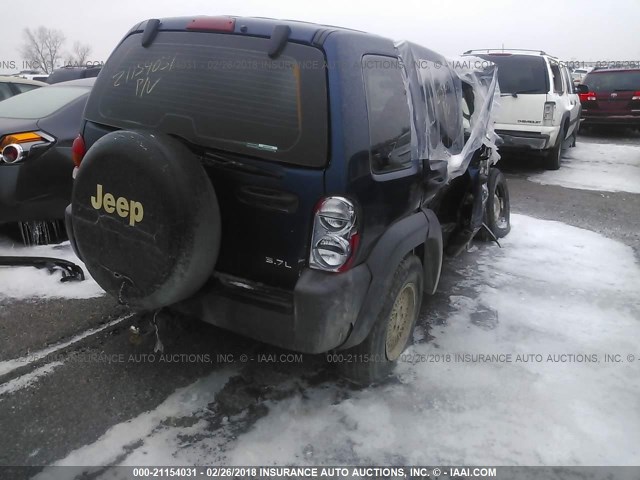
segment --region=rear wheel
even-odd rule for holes
[[[578,131],[578,127],[576,127],[573,133],[571,138],[572,140],[570,146],[572,148],[576,146],[577,142]]]
[[[501,171],[496,168],[491,168],[490,171],[487,185],[488,189],[488,196],[483,219],[485,224],[496,238],[501,238],[506,236],[510,231],[510,201],[508,187],[506,179]],[[490,240],[492,237],[483,228],[479,233],[480,240]]]
[[[411,343],[413,331],[419,314],[422,301],[423,283],[423,271],[421,261],[414,255],[410,255],[403,260],[394,274],[388,296],[370,333],[362,343],[341,353],[343,361],[338,364],[341,374],[349,380],[360,385],[366,385],[383,380],[390,374],[398,359],[407,346]]]
[[[564,138],[564,129],[561,129],[558,135],[555,147],[549,151],[546,158],[546,168],[549,170],[558,170],[561,165],[562,150],[562,146]]]

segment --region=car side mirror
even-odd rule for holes
[[[589,88],[587,85],[583,84],[580,84],[576,86],[576,92],[580,94],[584,94],[589,93]]]

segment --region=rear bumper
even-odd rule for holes
[[[236,333],[277,346],[305,353],[322,353],[338,347],[345,343],[352,331],[360,314],[372,280],[371,271],[365,263],[346,272],[330,273],[304,268],[292,292],[281,290],[216,272],[208,283],[193,297],[171,307],[175,310]],[[78,257],[82,259],[75,240],[72,218],[72,205],[65,209],[65,224],[72,248]]]
[[[500,136],[504,143],[498,148],[501,150],[544,150],[554,147],[559,131],[559,127],[536,127],[536,130],[518,130],[508,129],[509,125],[496,125],[496,133]]]
[[[333,274],[305,268],[292,292],[277,291],[219,274],[194,297],[171,308],[195,317],[217,326],[251,338],[284,348],[306,353],[322,353],[338,347],[346,341],[354,326],[362,307],[371,282],[371,274],[367,266],[363,264],[347,272]]]

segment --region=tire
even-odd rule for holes
[[[508,187],[506,179],[501,171],[496,168],[491,168],[489,172],[489,176],[487,184],[488,192],[488,196],[483,217],[484,224],[486,225],[496,238],[504,238],[510,231],[511,226],[510,221],[510,200]],[[487,241],[493,239],[484,228],[479,231],[479,239]]]
[[[67,239],[66,232],[64,226],[64,222],[60,220],[55,220],[51,221],[35,221],[17,222],[18,230],[22,241],[25,246],[32,246],[54,244],[59,243]]]
[[[548,170],[558,170],[561,165],[562,150],[562,146],[564,138],[564,129],[561,129],[558,135],[558,140],[557,138],[556,144],[547,154],[545,163]]]
[[[571,148],[576,147],[578,134],[579,126],[580,125],[576,126],[576,127],[572,136]]]
[[[392,278],[388,296],[369,334],[362,343],[338,354],[344,361],[337,364],[341,375],[351,382],[364,386],[384,380],[392,371],[400,355],[412,341],[412,335],[421,307],[423,291],[423,268],[419,259],[413,254],[405,258],[398,267]]]
[[[71,207],[71,227],[79,255],[92,276],[103,289],[123,303],[137,310],[153,310],[174,304],[193,295],[209,279],[217,260],[221,236],[219,207],[213,187],[197,156],[178,140],[162,133],[139,131],[116,131],[103,136],[89,150],[83,160],[74,183]]]

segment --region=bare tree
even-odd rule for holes
[[[23,32],[24,38],[24,42],[22,48],[22,54],[27,62],[34,66],[36,66],[48,73],[52,71],[61,57],[61,48],[65,40],[64,34],[58,30],[45,28],[43,25],[33,30],[25,28]]]
[[[92,50],[91,46],[86,44],[82,44],[78,41],[74,42],[74,43],[72,52],[66,54],[65,65],[78,66],[86,66],[86,62],[87,62]]]

